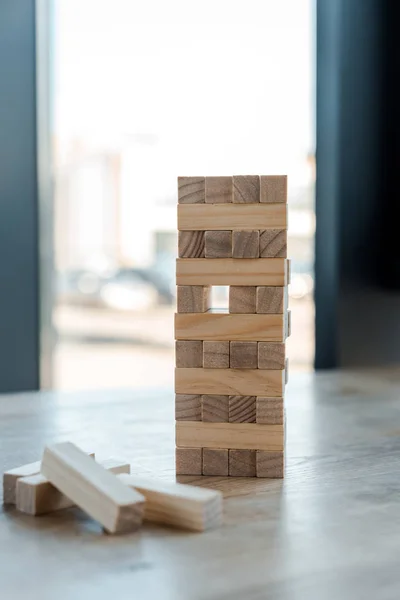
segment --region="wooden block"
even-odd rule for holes
[[[178,177],[178,204],[196,204],[205,202],[205,177]]]
[[[272,451],[283,451],[284,447],[284,425],[265,425],[249,423],[211,423],[189,422],[180,421],[176,423],[176,446],[183,448],[247,449],[256,449]]]
[[[288,221],[287,216],[287,206],[283,204],[227,204],[192,204],[178,205],[178,231],[186,230],[190,231],[197,230],[203,231],[208,230],[266,230],[271,229],[286,230]]]
[[[229,471],[228,468],[228,449],[219,449],[203,448],[203,476],[217,476],[224,477],[228,476]]]
[[[234,369],[257,369],[257,357],[258,347],[256,341],[230,341],[230,367]]]
[[[74,502],[62,493],[49,482],[45,476],[39,473],[28,477],[21,478],[17,481],[16,490],[16,508],[21,512],[35,516],[49,513],[74,506]],[[130,464],[124,460],[113,458],[98,462],[103,468],[115,474],[126,473],[130,474]]]
[[[206,259],[177,259],[176,268],[176,281],[178,286],[187,285],[191,286],[200,285],[208,285],[223,286],[227,285],[240,286],[286,286],[286,281],[287,269],[284,258],[237,259],[220,259],[216,258],[212,260]]]
[[[287,203],[287,176],[283,175],[279,176],[260,176],[260,203]]]
[[[250,175],[246,176],[233,176],[233,202],[241,204],[258,203],[260,202],[260,177],[257,175]]]
[[[3,474],[3,504],[8,505],[15,505],[16,501],[16,488],[17,482],[20,478],[33,476],[40,473],[41,461],[38,461],[31,463],[9,470]],[[94,457],[94,453],[87,453],[92,457]]]
[[[270,425],[279,424],[284,424],[284,402],[283,398],[257,397],[256,402],[256,422],[260,424],[266,424]]]
[[[259,314],[283,314],[285,310],[285,287],[269,286],[258,286],[256,289],[256,312]]]
[[[285,374],[284,370],[238,369],[201,369],[175,369],[175,392],[179,394],[234,395],[247,395],[280,397],[284,395],[284,386]]]
[[[277,258],[279,257],[284,258],[287,256],[287,234],[286,230],[280,229],[265,229],[260,232],[260,258]]]
[[[232,177],[220,176],[222,177],[206,177],[205,188],[205,201],[207,204],[211,204],[232,203],[233,199],[233,188]]]
[[[259,231],[233,231],[232,238],[232,257],[237,259],[250,258],[259,258],[260,253],[259,246]]]
[[[177,285],[177,309],[178,313],[204,313],[210,308],[211,296],[211,286],[193,285]]]
[[[176,394],[175,399],[175,420],[196,421],[201,421],[201,394]]]
[[[229,423],[256,423],[256,396],[229,396]]]
[[[207,259],[214,258],[232,258],[232,231],[205,231],[205,256]]]
[[[229,395],[202,395],[202,422],[229,422]]]
[[[176,448],[175,452],[176,464],[176,475],[202,475],[202,448],[192,448],[189,446],[184,448]]]
[[[203,367],[208,368],[225,369],[229,368],[229,341],[203,341]]]
[[[146,479],[132,475],[120,475],[119,479],[126,485],[140,492],[146,498],[144,516],[144,520],[194,531],[205,531],[219,526],[222,522],[222,505],[223,497],[221,492],[214,490],[176,483]]]
[[[291,333],[291,310],[288,310],[287,313],[287,337],[290,337]]]
[[[289,380],[289,359],[287,358],[285,362],[285,384],[288,384]]]
[[[264,478],[284,478],[284,451],[273,452],[260,450],[257,450],[256,455],[256,476]]]
[[[287,284],[288,286],[291,282],[291,279],[292,263],[291,259],[287,259],[286,264],[286,276]]]
[[[198,340],[193,340],[187,341],[177,340],[175,343],[176,366],[182,368],[201,368],[203,365],[203,342]]]
[[[136,530],[140,525],[142,521],[144,505],[144,496],[126,487],[111,473],[107,471],[70,442],[64,442],[50,447],[46,447],[42,458],[41,473],[61,492],[93,518],[101,523],[106,530],[111,533],[116,533]]]
[[[233,314],[250,314],[256,312],[256,286],[229,286],[229,312]]]
[[[214,340],[225,341],[229,340],[238,341],[283,341],[285,338],[285,320],[284,315],[238,314],[216,313],[209,312],[202,314],[175,314],[175,339],[212,341]]]
[[[273,369],[277,370],[285,368],[285,343],[263,342],[258,342],[258,369],[262,370],[265,369]]]
[[[241,477],[256,477],[256,451],[244,449],[245,450],[231,449],[229,452],[229,476]]]
[[[205,231],[178,231],[178,254],[180,258],[205,258]]]

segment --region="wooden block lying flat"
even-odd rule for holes
[[[287,269],[284,258],[236,259],[220,259],[216,258],[212,260],[206,259],[177,259],[176,268],[176,281],[178,286],[197,286],[206,285],[223,286],[227,285],[240,286],[286,286]]]
[[[41,467],[41,473],[61,492],[93,518],[101,523],[106,530],[111,533],[116,533],[135,530],[139,527],[142,521],[144,505],[144,496],[126,487],[111,473],[107,471],[69,441],[46,448],[43,455]]]
[[[230,340],[235,341],[283,341],[285,338],[285,320],[283,315],[239,314],[234,314],[214,313],[209,312],[202,314],[175,314],[175,335],[176,339],[214,341],[212,340],[226,341]]]
[[[175,452],[176,464],[176,475],[202,475],[202,448],[191,448],[190,446],[185,448],[176,448]]]
[[[229,395],[202,395],[202,422],[229,422]]]
[[[279,424],[284,425],[284,402],[283,398],[257,397],[256,402],[256,422],[260,424],[271,424],[269,425]]]
[[[233,197],[233,190],[232,177],[220,176],[222,177],[206,177],[205,190],[205,201],[207,204],[211,204],[232,203]]]
[[[285,307],[285,293],[286,287],[268,286],[260,286],[256,288],[256,313],[261,314],[283,314]]]
[[[232,231],[205,231],[205,256],[207,259],[214,258],[232,258]]]
[[[8,505],[15,505],[16,501],[16,488],[17,482],[20,478],[33,476],[40,473],[41,461],[38,461],[31,463],[9,470],[3,474],[3,504]],[[90,457],[94,457],[94,453],[88,453]]]
[[[258,346],[256,341],[246,342],[248,341],[230,341],[230,367],[234,369],[257,369],[258,359]]]
[[[256,477],[256,450],[246,450],[230,449],[229,452],[229,476],[242,477]]]
[[[220,525],[222,521],[222,494],[218,491],[175,483],[145,479],[132,475],[120,475],[119,479],[127,486],[139,491],[146,498],[144,517],[146,521],[160,523],[194,531],[203,531],[214,528]]]
[[[205,203],[205,177],[178,177],[178,204],[190,204]]]
[[[198,340],[182,341],[184,340],[177,340],[175,344],[176,366],[183,368],[201,368],[203,365],[203,342]]]
[[[262,370],[265,369],[270,369],[274,370],[285,369],[285,343],[267,342],[258,342],[258,369]]]
[[[287,176],[283,175],[279,176],[260,176],[260,203],[287,203]]]
[[[259,231],[233,231],[232,240],[232,257],[237,259],[250,258],[259,258]]]
[[[203,231],[210,230],[266,230],[270,229],[281,230],[287,230],[287,206],[283,204],[230,204],[192,204],[178,205],[178,231],[186,230],[190,231],[197,230]]]
[[[260,177],[255,175],[251,175],[247,176],[233,176],[233,202],[243,204],[256,203],[260,203]]]
[[[284,451],[272,452],[257,450],[256,455],[256,476],[264,478],[284,478]]]
[[[175,399],[175,420],[196,421],[201,421],[201,395],[183,394],[176,394]]]
[[[49,513],[74,506],[74,502],[64,495],[47,480],[45,476],[39,473],[31,476],[22,478],[17,481],[16,492],[16,508],[21,512],[35,516]],[[123,460],[114,458],[110,458],[99,463],[103,468],[115,474],[126,473],[130,474],[130,464]]]
[[[229,396],[229,423],[256,423],[256,396]]]
[[[229,358],[229,341],[203,341],[203,364],[204,368],[208,368],[225,369],[229,368],[230,361]]]
[[[229,291],[229,312],[239,314],[250,314],[256,312],[256,286],[230,286]]]
[[[203,475],[208,476],[219,476],[224,477],[228,476],[229,472],[228,467],[228,449],[215,449],[203,448]]]
[[[211,286],[191,285],[177,285],[177,309],[178,313],[204,313],[210,308],[211,296]]]
[[[285,258],[287,255],[287,231],[283,229],[267,229],[260,231],[260,257],[265,258],[275,258],[280,257]]]
[[[205,233],[202,231],[179,231],[178,234],[178,256],[181,258],[205,258]]]
[[[240,369],[206,369],[175,369],[175,392],[179,394],[234,395],[246,395],[276,397],[282,397],[284,394],[284,388],[285,374],[284,370]]]
[[[243,423],[208,423],[186,422],[181,421],[176,423],[176,445],[181,448],[186,449],[190,448],[241,449],[258,449],[272,451],[284,451],[284,425],[266,425]]]

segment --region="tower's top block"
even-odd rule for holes
[[[263,203],[276,204],[287,203],[287,175],[235,175],[233,176],[214,176],[206,177],[202,176],[178,177],[178,204],[256,204]]]

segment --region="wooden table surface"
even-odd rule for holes
[[[90,599],[253,600],[269,598],[280,600],[359,600],[400,599],[399,549],[400,545],[400,371],[361,374],[293,375],[287,391],[287,468],[285,481],[207,478],[201,483],[224,491],[224,524],[220,529],[202,534],[188,533],[146,524],[139,533],[116,537],[102,534],[99,526],[75,508],[49,516],[34,518],[18,514],[13,508],[0,510],[0,598],[6,600],[67,600]],[[0,461],[2,471],[39,459],[45,443],[69,439],[96,451],[99,458],[115,455],[130,459],[133,472],[174,479],[174,434],[172,393],[154,390],[141,393],[126,391],[70,393],[35,393],[0,397]],[[200,478],[183,478],[179,480],[200,483]]]

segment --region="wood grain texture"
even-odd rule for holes
[[[271,425],[284,423],[284,398],[258,397],[256,399],[256,422],[262,424],[269,424]]]
[[[208,423],[186,422],[181,421],[176,423],[176,443],[177,447],[186,448],[204,448],[239,449],[254,450],[258,449],[272,451],[283,451],[284,447],[284,435],[283,426],[279,425],[262,425],[250,423]]]
[[[193,486],[167,482],[159,479],[151,479],[129,475],[122,475],[118,478],[126,485],[140,492],[146,498],[144,520],[150,522],[164,524],[192,531],[204,531],[216,528],[222,523],[222,502],[223,498],[221,492],[214,490],[204,489]]]
[[[214,476],[227,477],[229,473],[228,453],[228,449],[219,449],[203,448],[203,475],[208,476]]]
[[[287,231],[281,228],[277,229],[263,229],[260,233],[260,258],[276,258],[280,257],[283,258],[287,257]]]
[[[144,497],[126,487],[111,473],[107,471],[72,443],[64,442],[45,448],[41,465],[41,473],[61,492],[93,518],[101,523],[109,533],[119,533],[137,530],[142,521],[144,504]]]
[[[202,447],[197,447],[193,448],[189,446],[184,448],[175,448],[175,466],[177,475],[202,475]]]
[[[254,314],[256,311],[256,286],[229,286],[229,312],[233,314]]]
[[[225,369],[229,368],[230,364],[229,351],[229,341],[203,341],[203,364],[204,368],[208,368]]]
[[[257,175],[249,175],[245,176],[233,176],[233,202],[239,204],[251,204],[260,202],[260,177]]]
[[[201,421],[201,395],[197,394],[175,394],[175,420],[196,421]]]
[[[175,350],[176,366],[180,368],[199,368],[203,367],[203,342],[198,340],[192,340],[188,341],[180,340],[175,341]]]
[[[201,231],[178,231],[178,256],[181,258],[205,258],[205,232]]]
[[[285,287],[273,286],[258,286],[256,289],[256,313],[261,314],[283,314],[285,311]]]
[[[202,422],[229,422],[229,395],[209,395],[205,394],[207,395],[202,395]]]
[[[211,287],[206,285],[205,286],[199,285],[177,285],[177,313],[203,313],[209,310],[211,301]]]
[[[208,204],[232,203],[233,199],[233,184],[231,176],[207,176],[205,184],[205,202]]]
[[[230,367],[234,369],[258,369],[258,345],[256,341],[230,341]]]
[[[243,395],[266,396],[280,397],[284,395],[284,382],[285,374],[284,370],[238,369],[175,369],[175,391],[180,394]]]
[[[267,258],[253,259],[216,259],[211,260],[207,259],[177,259],[176,268],[176,281],[178,286],[187,285],[192,286],[199,285],[224,286],[228,285],[239,286],[286,286],[287,266],[286,268],[285,259],[281,258],[265,259]]]
[[[237,259],[252,258],[259,258],[260,254],[260,247],[259,240],[260,238],[259,231],[232,231],[232,257]]]
[[[282,175],[274,176],[270,175],[268,176],[260,176],[260,203],[287,203],[287,175]]]
[[[232,258],[232,231],[205,231],[205,258],[209,259],[222,258]]]
[[[187,204],[185,205],[178,205],[178,231],[186,230],[190,231],[197,230],[203,231],[210,230],[287,230],[287,206],[282,204]]]
[[[275,479],[284,477],[285,461],[284,452],[272,452],[257,450],[256,453],[256,476],[262,478],[271,478]]]
[[[246,450],[230,449],[229,452],[229,476],[240,477],[256,477],[256,450]]]
[[[179,340],[196,340],[225,341],[229,340],[238,341],[283,341],[285,334],[285,320],[283,315],[240,314],[208,313],[202,314],[175,314],[175,338]]]
[[[258,342],[258,369],[285,369],[285,360],[286,352],[284,343],[264,342]]]
[[[256,423],[256,396],[229,396],[229,423]]]
[[[196,204],[205,202],[205,177],[178,177],[178,204]]]

